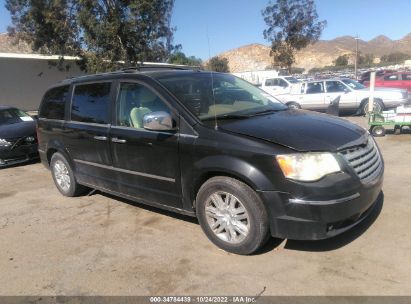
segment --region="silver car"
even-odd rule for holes
[[[354,80],[346,78],[340,79],[332,79],[312,81],[295,84],[291,89],[289,94],[277,95],[276,97],[292,108],[300,108],[321,111],[325,111],[331,102],[340,96],[340,101],[339,105],[341,110],[357,110],[361,113],[366,113],[368,110],[368,102],[370,95],[370,90]],[[405,104],[409,101],[409,96],[406,90],[391,88],[375,88],[374,99],[374,110],[379,111]]]

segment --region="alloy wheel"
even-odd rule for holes
[[[240,243],[248,236],[250,228],[250,218],[246,209],[239,199],[230,193],[219,191],[210,195],[205,205],[206,216],[208,225],[215,235],[220,239],[231,244],[235,244]]]
[[[71,182],[69,172],[67,167],[62,160],[57,160],[54,165],[53,170],[54,175],[57,183],[60,188],[61,189],[65,192],[67,192],[70,188]]]

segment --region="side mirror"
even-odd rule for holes
[[[344,91],[345,94],[349,93],[351,91],[347,88],[345,88]]]
[[[156,112],[152,112],[145,115],[144,114],[143,121],[143,125],[144,129],[156,131],[168,131],[175,130],[175,127],[173,125],[173,120],[170,114],[166,112],[162,111],[158,111]]]

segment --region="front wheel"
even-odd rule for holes
[[[197,216],[200,224],[204,232],[213,243],[224,250],[233,253],[247,255],[256,251],[265,244],[269,237],[269,224],[268,215],[265,206],[256,192],[247,185],[235,179],[229,177],[219,176],[210,179],[202,185],[197,195],[196,206]]]
[[[373,126],[371,130],[371,134],[375,137],[381,137],[385,136],[386,131],[384,127],[382,126]]]
[[[384,107],[381,101],[379,100],[374,100],[373,112],[377,112],[379,113],[383,111],[384,109]],[[369,103],[369,101],[365,101],[362,108],[362,114],[366,115],[367,114],[369,113],[368,107]]]

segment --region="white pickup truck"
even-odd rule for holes
[[[264,80],[263,81],[261,87],[264,91],[273,96],[290,93],[290,90],[293,84],[296,84],[301,82],[295,78],[291,76],[277,76],[279,77],[268,78]]]
[[[340,96],[339,108],[342,110],[355,110],[363,114],[368,112],[368,100],[370,95],[369,88],[364,87],[363,85],[351,79],[345,78],[340,79],[332,79],[312,81],[293,84],[288,94],[277,95],[275,97],[292,108],[300,108],[321,111],[325,111],[331,102]],[[391,88],[375,88],[374,99],[374,110],[379,111],[405,104],[409,101],[409,96],[406,90]]]

